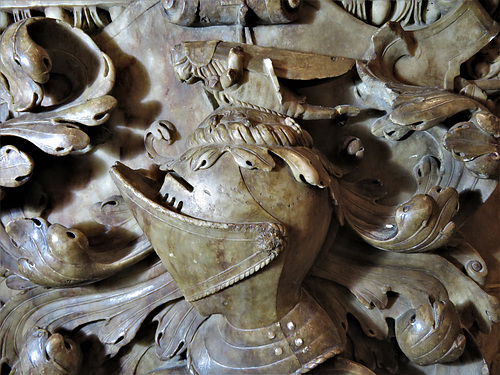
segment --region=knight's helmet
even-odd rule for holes
[[[192,371],[205,374],[242,373],[288,373],[303,372],[341,351],[341,344],[330,318],[302,287],[302,282],[319,253],[328,233],[333,210],[331,178],[339,173],[313,145],[311,137],[291,119],[251,109],[237,108],[218,109],[202,123],[187,141],[188,150],[179,158],[168,165],[166,176],[161,187],[121,164],[113,167],[112,176],[135,215],[140,225],[186,299],[204,316],[210,316],[199,329],[190,345],[189,358]]]

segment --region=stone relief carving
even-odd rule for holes
[[[484,256],[494,260],[499,247],[475,249],[469,241],[470,218],[496,189],[500,165],[498,1],[235,1],[150,1],[75,2],[71,7],[52,1],[13,1],[0,5],[0,185],[2,189],[0,217],[0,362],[2,374],[240,374],[310,373],[347,374],[493,374],[500,369],[495,323],[500,320],[496,263],[489,272]],[[481,232],[495,231],[498,222],[485,215]]]

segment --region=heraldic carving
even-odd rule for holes
[[[500,370],[498,279],[498,206],[497,180],[500,176],[500,81],[499,2],[494,0],[468,1],[263,0],[73,1],[6,1],[0,3],[0,272],[0,365],[2,374],[317,374],[494,374]],[[490,276],[485,259],[492,262]]]

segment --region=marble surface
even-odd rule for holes
[[[116,82],[111,93],[119,103],[108,122],[99,130],[92,133],[95,146],[92,151],[83,155],[71,155],[60,158],[44,154],[28,144],[21,142],[35,159],[36,168],[30,183],[9,192],[2,204],[2,210],[16,213],[15,207],[35,196],[40,187],[47,195],[47,207],[38,213],[34,208],[31,216],[42,216],[50,223],[58,223],[81,231],[93,242],[108,234],[109,227],[95,220],[90,206],[120,193],[108,172],[117,160],[153,178],[159,178],[163,176],[144,150],[144,132],[155,121],[164,120],[174,124],[177,132],[175,142],[167,148],[167,157],[177,158],[185,151],[187,138],[215,108],[201,84],[189,85],[179,82],[172,69],[171,48],[182,41],[221,40],[229,42],[242,42],[242,26],[216,26],[201,28],[188,28],[168,23],[162,14],[163,2],[146,0],[132,3],[104,29],[92,36],[98,47],[110,57],[116,70]],[[372,137],[369,126],[382,112],[372,109],[364,109],[359,116],[340,124],[324,120],[300,122],[310,132],[318,149],[334,160],[341,140],[348,136],[355,136],[362,140],[365,148],[364,162],[342,165],[343,170],[351,172],[347,179],[351,182],[366,178],[382,180],[388,193],[381,202],[396,206],[411,198],[419,187],[413,178],[412,170],[426,154],[443,156],[440,144],[442,130],[434,130],[398,142]],[[256,26],[251,31],[252,41],[259,46],[282,48],[359,59],[367,59],[371,38],[378,29],[348,15],[336,3],[316,0],[305,2],[301,16],[293,28],[286,25]],[[500,190],[493,180],[478,180],[466,171],[461,174],[460,190],[464,191],[479,186],[484,194],[480,200],[491,192],[491,197],[481,206],[475,201],[462,200],[463,208],[456,218],[465,237],[486,261],[489,273],[484,290],[500,299],[500,243],[497,238],[500,225]],[[355,74],[351,73],[330,81],[320,80],[310,83],[296,82],[292,84],[295,91],[306,96],[312,104],[333,106],[348,103],[362,107],[363,103],[352,89]],[[491,335],[479,335],[479,344],[492,375],[500,371],[500,328],[495,324]],[[155,355],[149,340],[155,333],[144,333],[145,340],[138,346],[143,359],[135,370],[137,374],[145,373],[163,364]],[[2,304],[19,292],[8,288],[2,275],[0,285],[0,295]],[[158,370],[155,374],[185,373],[185,369],[171,365],[174,369]],[[135,225],[130,231],[137,237],[142,231]],[[3,261],[12,267],[16,263],[5,256]],[[327,30],[329,35],[318,35],[318,30]],[[330,14],[337,14],[338,18],[332,19]],[[315,371],[320,374],[323,366]]]

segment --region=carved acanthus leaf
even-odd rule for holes
[[[406,126],[399,125],[390,120],[390,116],[386,115],[376,120],[373,124],[371,130],[372,134],[378,137],[384,137],[390,140],[399,140],[403,138],[407,134],[412,130]]]
[[[110,112],[116,105],[116,100],[112,97],[107,95],[95,99],[91,99],[51,111],[37,114],[32,113],[24,114],[9,120],[0,125],[0,136],[14,136],[26,139],[31,142],[43,151],[53,155],[63,156],[75,151],[86,151],[90,143],[90,137],[75,124],[79,124],[89,126],[99,125],[107,121]]]
[[[473,118],[480,116],[481,121],[485,123],[484,127],[493,134],[494,129],[498,133],[498,119],[493,115],[480,103],[466,96],[451,93],[443,89],[413,86],[396,81],[387,80],[384,76],[379,77],[371,70],[369,65],[358,62],[358,72],[363,82],[357,86],[361,96],[369,106],[388,112],[388,114],[375,122],[372,131],[375,135],[397,140],[402,138],[410,130],[420,131],[429,129],[458,113],[466,111],[471,112]],[[407,131],[399,127],[407,127]]]
[[[378,367],[386,369],[391,373],[395,373],[398,368],[397,356],[395,347],[387,340],[390,334],[390,330],[386,318],[397,316],[409,308],[408,303],[402,302],[403,298],[391,299],[391,306],[389,310],[383,310],[376,308],[368,308],[363,304],[346,288],[336,283],[315,277],[309,277],[304,281],[313,294],[334,321],[338,321],[347,333],[348,338],[345,353],[341,354],[349,358],[349,351],[357,362],[363,363],[373,371]],[[358,322],[353,322],[353,317]]]
[[[330,253],[320,264],[316,264],[312,271],[312,275],[336,282],[347,287],[366,307],[384,309],[388,307],[388,291],[400,294],[407,298],[414,307],[428,302],[430,297],[435,300],[448,300],[447,292],[444,286],[435,278],[422,272],[411,270],[392,269],[388,267],[375,267],[363,264],[358,261],[347,260],[344,255],[338,255]],[[419,279],[419,284],[415,286],[414,279]]]
[[[109,119],[109,112],[116,107],[116,100],[107,94],[114,85],[114,68],[110,59],[102,53],[92,40],[80,30],[72,28],[63,22],[47,18],[29,18],[9,26],[1,36],[1,52],[0,65],[2,102],[9,105],[13,118],[5,119],[0,125],[0,136],[11,136],[23,138],[31,142],[46,153],[61,156],[73,152],[84,152],[89,149],[90,138],[78,125],[91,126],[100,125]]]
[[[138,227],[131,211],[125,203],[123,197],[116,195],[115,196],[111,196],[101,202],[97,202],[90,207],[89,210],[92,217],[95,221],[103,225],[113,228],[117,227],[131,229],[132,226]]]
[[[442,246],[449,240],[455,229],[455,225],[451,220],[458,211],[458,194],[456,190],[450,187],[443,189],[434,186],[427,194],[416,194],[409,201],[398,206],[384,206],[378,203],[371,197],[365,195],[350,184],[342,181],[338,186],[339,214],[364,240],[373,246],[381,249],[406,252],[421,252],[433,250]]]
[[[105,244],[107,251],[98,245],[90,246],[87,238],[80,230],[67,228],[59,224],[50,224],[42,218],[34,218],[32,219],[19,219],[11,221],[6,225],[6,230],[17,250],[17,263],[20,274],[37,285],[52,286],[67,286],[98,281],[108,277],[146,257],[151,251],[151,246],[144,236],[129,241],[131,237],[122,232],[122,239],[114,246],[110,243]],[[129,243],[124,246],[124,241]]]
[[[446,133],[443,139],[443,144],[446,149],[451,152],[454,158],[465,163],[466,167],[474,174],[480,178],[495,178],[499,176],[500,164],[500,144],[497,138],[484,132],[476,127],[473,122],[464,122],[455,125]]]
[[[494,322],[498,322],[500,318],[500,310],[498,300],[484,292],[479,285],[440,255],[427,253],[419,254],[405,254],[393,252],[381,252],[358,244],[350,247],[342,246],[331,253],[322,262],[317,264],[313,274],[339,283],[349,288],[367,307],[372,303],[378,308],[384,309],[387,305],[387,291],[396,292],[407,298],[414,307],[427,303],[429,299],[436,301],[451,301],[458,311],[463,326],[470,327],[475,321],[483,332],[489,332]],[[411,280],[419,280],[418,286]],[[472,261],[479,256],[475,253]],[[344,271],[349,268],[349,272]]]
[[[352,343],[351,348],[353,359],[358,363],[362,363],[371,370],[384,369],[393,374],[397,373],[398,369],[398,356],[397,349],[393,343],[389,340],[381,340],[367,335],[362,332],[357,322],[353,322],[349,325],[348,336]]]
[[[111,60],[99,50],[91,38],[80,30],[72,28],[67,24],[50,18],[30,18],[9,26],[4,32],[1,37],[2,56],[0,66],[0,70],[8,82],[9,92],[13,99],[13,111],[18,112],[28,111],[36,106],[44,107],[64,104],[70,101],[78,102],[104,95],[110,91],[114,83],[114,70]]]
[[[206,318],[202,316],[194,309],[192,305],[185,300],[181,299],[168,305],[152,319],[158,322],[156,334],[156,352],[159,358],[163,360],[170,360],[176,355],[183,353],[187,348],[198,328]]]
[[[465,349],[465,339],[461,332],[460,326],[471,327],[475,321],[483,332],[489,332],[493,323],[500,320],[500,311],[498,301],[484,292],[475,282],[442,257],[435,254],[406,254],[390,252],[380,252],[363,244],[345,240],[313,267],[312,275],[333,281],[345,286],[367,307],[372,309],[365,312],[357,306],[358,302],[347,292],[334,284],[323,281],[308,281],[308,285],[316,286],[314,293],[328,312],[339,316],[344,326],[348,327],[345,313],[349,313],[357,319],[363,329],[365,335],[378,338],[387,335],[387,318],[395,319],[397,328],[395,334],[403,352],[414,362],[423,365],[456,360]],[[352,334],[355,345],[358,334]],[[413,345],[418,341],[420,345]]]
[[[1,173],[0,180],[0,186],[7,187],[16,187],[21,185],[29,179],[34,166],[34,164],[30,156],[12,146],[8,145],[0,148],[0,169]]]
[[[129,279],[121,279],[121,283],[114,285],[96,284],[91,286],[68,289],[52,289],[36,288],[14,297],[6,303],[0,311],[0,363],[6,363],[10,366],[15,365],[24,346],[27,332],[34,327],[40,327],[50,332],[61,331],[68,332],[78,343],[87,339],[97,338],[103,345],[90,367],[99,366],[104,360],[106,355],[115,356],[121,348],[132,340],[148,315],[159,306],[182,297],[170,275],[158,260],[153,264],[141,264]]]
[[[48,331],[37,327],[33,327],[25,334],[25,342],[19,355],[20,360],[13,368],[11,373],[31,374],[32,373],[48,373],[56,375],[69,375],[79,373],[82,363],[82,354],[80,348],[76,343],[59,333],[52,334]]]
[[[407,126],[412,130],[425,130],[441,122],[455,114],[466,110],[473,111],[483,108],[479,103],[467,97],[446,92],[433,92],[431,91],[426,94],[415,97],[409,97],[405,95],[400,96],[396,104],[396,108],[391,112],[390,117],[391,121],[399,125]]]
[[[440,168],[440,164],[439,160],[435,157],[428,155],[424,155],[421,159],[414,167],[413,172],[415,179],[417,183],[417,194],[424,194],[430,190],[433,186],[439,186],[444,172],[443,168]]]

